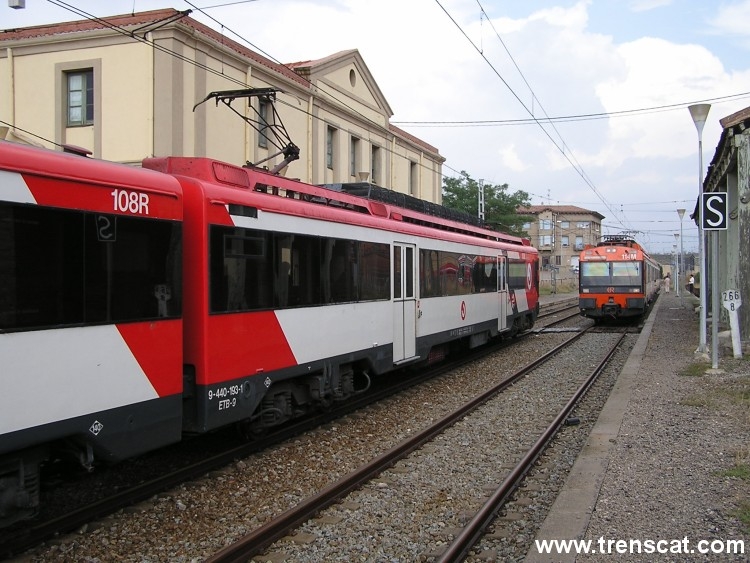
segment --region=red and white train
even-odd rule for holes
[[[348,193],[378,188],[360,185],[331,188],[309,185],[253,168],[239,167],[205,158],[151,158],[138,168],[0,141],[0,358],[3,384],[0,405],[0,526],[32,516],[39,504],[39,468],[45,461],[73,455],[84,466],[120,460],[177,442],[186,434],[203,433],[234,423],[254,432],[346,398],[367,387],[371,378],[417,362],[438,360],[454,347],[473,346],[532,327],[538,312],[538,254],[528,241],[439,216],[438,208],[403,196],[404,207]]]

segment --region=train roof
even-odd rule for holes
[[[527,239],[491,230],[480,225],[462,221],[466,216],[444,207],[367,183],[314,185],[270,173],[266,170],[254,167],[241,167],[207,158],[171,157],[157,157],[143,160],[143,167],[166,173],[180,175],[236,188],[248,189],[262,193],[355,212],[381,219],[386,219],[469,236],[475,238],[523,246],[525,251],[536,252]]]
[[[627,235],[603,235],[600,241],[595,245],[586,245],[581,253],[579,258],[582,262],[589,261],[599,261],[604,260],[608,261],[629,260],[633,259],[644,260],[655,263],[642,246],[631,237]]]
[[[123,187],[140,187],[180,194],[179,184],[172,178],[133,166],[87,157],[81,148],[71,147],[60,151],[7,141],[0,140],[0,168],[17,172],[84,182]]]
[[[645,252],[645,249],[634,239],[627,235],[603,235],[600,241],[595,245],[586,245],[586,249],[597,247],[610,246],[623,246],[636,249]]]

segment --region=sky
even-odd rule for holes
[[[319,59],[343,50],[358,49],[393,112],[390,122],[434,146],[445,159],[443,175],[456,176],[465,171],[473,179],[528,192],[534,205],[574,205],[603,214],[603,234],[630,233],[652,253],[672,252],[681,229],[683,252],[698,252],[698,230],[691,218],[703,178],[722,134],[719,120],[750,105],[750,0],[235,0],[25,0],[25,10],[0,5],[0,30],[83,18],[70,7],[100,17],[168,7],[193,11],[190,16],[280,63]],[[698,102],[712,104],[702,135],[703,170],[699,172],[699,136],[687,107]],[[677,209],[687,209],[681,225]]]

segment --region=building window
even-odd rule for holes
[[[269,124],[270,102],[260,99],[258,109],[259,134],[258,137],[258,146],[262,148],[268,148],[268,130]]]
[[[564,221],[560,221],[560,224],[561,228],[568,229],[570,228],[570,224],[569,221],[563,220]]]
[[[418,172],[417,163],[413,162],[410,162],[409,187],[409,194],[413,196],[418,196]]]
[[[359,151],[359,139],[355,137],[351,137],[350,148],[350,175],[356,178],[358,170],[358,160],[357,156]]]
[[[528,233],[531,228],[531,223],[529,222],[524,222],[522,228],[523,230]]]
[[[568,247],[569,245],[569,236],[565,235],[562,235],[561,238],[561,243],[562,247]]]
[[[552,236],[550,235],[541,235],[539,236],[540,246],[551,246],[552,244]]]
[[[67,83],[67,126],[71,127],[80,126],[84,126],[93,124],[94,114],[94,78],[92,69],[79,70],[66,73]]]
[[[371,173],[372,183],[377,184],[380,180],[379,176],[380,162],[380,148],[376,146],[372,146],[371,157]]]
[[[552,224],[551,220],[545,219],[540,219],[539,222],[539,230],[551,230],[552,228]]]
[[[329,126],[326,130],[326,164],[327,168],[333,170],[334,166],[334,149],[336,129]]]
[[[575,241],[575,249],[578,250],[583,250],[584,244],[583,240],[583,236],[576,236]]]
[[[585,229],[589,228],[590,224],[588,221],[580,221],[579,223],[578,221],[576,227],[579,228],[585,228]]]

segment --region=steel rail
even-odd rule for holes
[[[223,467],[235,460],[249,455],[348,413],[395,394],[487,355],[503,349],[512,344],[505,342],[505,346],[496,344],[481,348],[459,358],[443,362],[424,373],[415,375],[406,380],[402,379],[398,383],[351,400],[340,408],[314,415],[308,418],[290,423],[277,431],[226,451],[203,459],[199,462],[139,484],[83,506],[74,509],[64,515],[39,522],[30,522],[20,530],[0,531],[0,558],[13,556],[34,547],[48,538],[80,528],[90,522],[113,513],[122,508],[146,500],[154,495]],[[521,333],[517,338],[524,338],[534,332]],[[552,322],[548,326],[565,321],[561,319]]]
[[[481,538],[487,528],[495,518],[496,514],[518,487],[536,460],[561,427],[575,406],[585,394],[601,373],[628,333],[625,331],[605,357],[594,369],[591,373],[545,431],[514,468],[509,475],[437,560],[440,563],[452,563],[462,561]]]
[[[461,419],[468,413],[480,406],[535,368],[542,364],[586,333],[585,329],[549,351],[499,383],[441,419],[431,426],[398,444],[391,449],[310,497],[206,559],[206,563],[244,563],[318,513],[360,486],[441,433]]]

